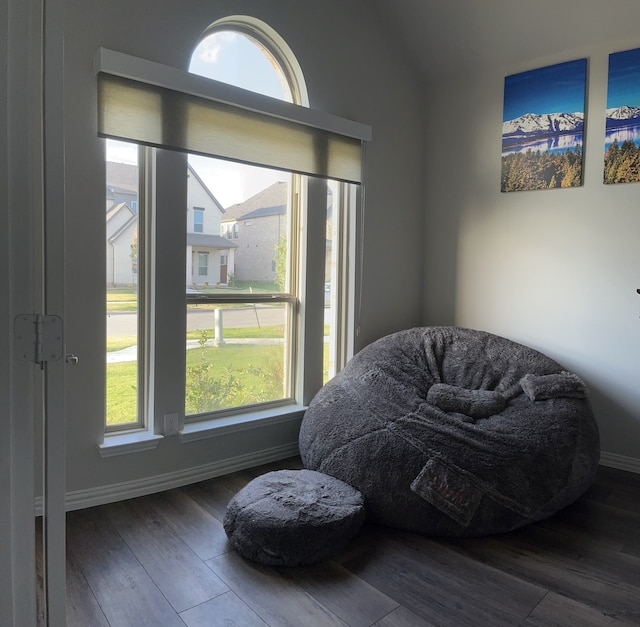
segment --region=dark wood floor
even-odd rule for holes
[[[68,625],[84,627],[142,627],[258,625],[305,627],[336,625],[392,627],[417,627],[425,625],[478,626],[561,626],[640,625],[640,476],[602,467],[595,484],[582,499],[551,519],[505,535],[479,539],[442,540],[368,525],[336,559],[318,566],[291,569],[262,567],[242,560],[229,546],[221,524],[228,499],[252,478],[274,468],[300,468],[296,458],[163,493],[68,514]]]

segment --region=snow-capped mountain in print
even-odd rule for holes
[[[577,134],[583,132],[584,124],[584,114],[578,111],[577,113],[525,114],[513,120],[504,122],[502,132],[503,140],[510,143],[539,137],[569,133]]]
[[[640,125],[640,107],[628,106],[627,105],[619,107],[606,109],[606,125],[607,129],[631,126]]]

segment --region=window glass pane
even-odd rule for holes
[[[353,307],[346,292],[346,286],[350,283],[348,257],[348,251],[351,246],[350,240],[355,223],[353,212],[355,206],[356,186],[352,184],[327,181],[327,209],[324,302],[324,344],[323,383],[325,383],[345,366],[348,358],[347,345],[348,321],[352,314]]]
[[[338,243],[337,236],[336,210],[340,209],[335,205],[340,200],[337,192],[338,184],[330,180],[327,185],[327,204],[325,265],[324,304],[325,309],[324,320],[323,382],[325,383],[336,374],[336,353],[335,349],[336,319],[336,312],[335,308],[336,302],[335,294],[337,269],[336,264],[337,247]]]
[[[280,400],[289,397],[287,330],[289,314],[289,304],[259,304],[247,302],[230,305],[202,304],[188,307],[187,356],[187,369],[185,415],[190,416],[220,410]]]
[[[246,34],[230,30],[216,30],[202,40],[193,53],[189,69],[193,73],[286,101],[293,102],[290,86],[278,62],[260,42]]]
[[[259,403],[290,398],[291,334],[289,303],[251,302],[251,296],[290,293],[290,257],[288,235],[291,221],[290,174],[218,160],[189,157],[189,167],[196,175],[188,178],[188,195],[210,199],[204,210],[204,231],[197,239],[187,232],[187,297],[196,300],[187,304],[186,373],[185,416]],[[239,295],[248,295],[247,302],[215,302]]]
[[[290,194],[291,174],[263,168],[189,155],[189,169],[197,175],[188,177],[188,196],[205,198],[204,217],[201,231],[187,230],[187,287],[211,293],[213,288],[221,288],[225,294],[232,288],[235,293],[288,292],[286,266],[288,262],[287,231],[290,219]]]
[[[140,246],[138,188],[138,146],[107,139],[106,146],[106,311],[107,318],[106,357],[106,425],[113,428],[138,425],[138,366],[139,260]]]

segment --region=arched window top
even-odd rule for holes
[[[189,71],[196,74],[299,105],[308,106],[307,92],[302,71],[293,53],[285,41],[270,27],[264,22],[248,16],[231,16],[214,22],[203,34],[192,55]]]

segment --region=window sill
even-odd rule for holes
[[[181,443],[186,443],[244,431],[258,427],[264,427],[281,423],[301,420],[306,409],[305,405],[295,405],[261,410],[230,416],[189,423],[179,432],[178,438]],[[102,458],[105,458],[155,449],[165,436],[144,431],[136,431],[124,433],[105,435],[104,442],[97,447]]]
[[[306,409],[304,405],[291,405],[289,406],[273,408],[246,413],[185,424],[179,435],[180,442],[185,443],[239,432],[259,427],[269,426],[283,422],[289,422],[301,419]]]
[[[164,436],[150,433],[146,431],[138,431],[120,434],[105,435],[104,442],[98,445],[98,449],[102,458],[103,458],[155,449]]]

